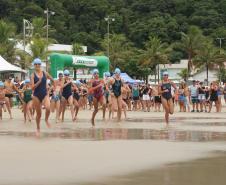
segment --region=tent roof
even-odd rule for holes
[[[24,72],[24,70],[19,67],[16,66],[9,63],[0,55],[0,72]]]
[[[121,78],[125,81],[123,82],[134,83],[139,83],[140,81],[139,80],[135,80],[130,77],[127,73],[122,73],[120,74]]]

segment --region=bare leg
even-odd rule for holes
[[[68,101],[70,108],[71,113],[72,121],[76,121],[74,119],[74,113],[73,100],[73,96],[70,96],[68,99]]]
[[[77,115],[79,110],[79,105],[77,100],[75,99],[73,100],[74,104],[74,115],[73,119],[76,120],[77,119]]]
[[[0,105],[0,120],[2,120],[2,111],[3,105]]]
[[[39,136],[40,136],[40,121],[42,112],[40,111],[42,111],[41,104],[41,103],[37,97],[33,96],[33,104],[36,111],[36,122],[37,128],[36,135]]]
[[[116,121],[120,122],[121,120],[122,104],[122,97],[120,96],[116,99],[118,107],[117,118],[118,120]]]
[[[169,116],[170,108],[168,103],[166,99],[162,97],[162,99],[161,97],[163,107],[165,111],[165,121],[168,126],[169,120]]]
[[[28,118],[28,119],[30,123],[32,118],[31,113],[32,105],[32,101],[30,101],[27,103],[27,107],[26,111]]]
[[[62,120],[63,123],[64,121],[64,116],[67,103],[66,99],[63,97],[62,96],[61,106]]]
[[[55,103],[56,105],[56,124],[60,119],[60,108],[61,104],[60,106],[60,100],[59,100]]]
[[[10,119],[12,119],[12,116],[10,104],[10,99],[8,98],[6,98],[6,107],[10,116]]]
[[[46,110],[45,115],[45,121],[48,128],[52,127],[51,126],[49,122],[50,108],[50,102],[48,94],[44,99],[43,102],[44,105]]]
[[[27,104],[25,103],[24,102],[23,107],[24,119],[24,123],[26,123],[26,117],[27,111],[26,113],[27,108]]]
[[[98,111],[98,102],[96,98],[93,98],[94,111],[93,112],[91,120],[92,124],[92,126],[95,126],[95,120],[94,122],[95,118],[95,117]]]

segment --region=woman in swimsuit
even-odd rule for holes
[[[5,95],[7,100],[9,101],[11,109],[13,106],[13,101],[14,91],[16,91],[19,95],[19,91],[12,81],[12,77],[11,76],[5,81],[4,85],[6,90],[6,94]]]
[[[74,88],[74,85],[72,79],[69,78],[70,74],[71,73],[67,70],[64,70],[64,83],[62,89],[63,87],[62,92],[62,123],[64,120],[64,115],[67,104],[69,104],[70,109],[71,113],[72,121],[75,121],[74,110],[73,103],[73,99],[72,88]]]
[[[79,103],[80,97],[79,88],[81,84],[81,82],[77,80],[75,83],[73,90],[73,98],[74,112],[74,118],[76,121],[77,117],[79,110]]]
[[[173,114],[174,110],[174,105],[171,91],[171,87],[173,87],[175,89],[177,88],[175,84],[171,81],[168,78],[168,72],[165,71],[163,74],[163,78],[162,83],[160,83],[158,88],[158,92],[161,96],[161,99],[163,107],[165,111],[165,121],[167,125],[169,122],[169,114]]]
[[[5,95],[6,91],[4,87],[4,84],[1,80],[0,82],[0,118],[2,121],[2,109],[3,109],[5,113],[6,111],[6,103],[7,101]],[[10,118],[11,116],[11,111],[10,113]],[[8,101],[8,105],[9,107],[9,103]]]
[[[94,79],[91,81],[92,85],[92,87],[88,90],[93,93],[93,101],[94,109],[91,120],[92,126],[95,126],[95,117],[98,111],[98,103],[99,105],[99,102],[102,107],[104,112],[105,110],[105,106],[104,95],[103,97],[104,93],[103,89],[104,83],[104,81],[99,79],[99,73],[98,69],[94,69],[93,71],[93,75]]]
[[[23,109],[24,117],[24,121],[26,124],[27,116],[30,123],[31,121],[32,115],[31,117],[32,109],[32,90],[31,86],[30,79],[26,79],[24,83],[25,83],[25,84],[22,90],[23,94]]]
[[[108,108],[109,113],[109,117],[110,119],[111,111],[111,98],[110,93],[109,86],[108,82],[111,75],[110,72],[105,72],[104,75],[104,88],[103,86],[104,94],[104,100],[106,105],[106,109]],[[103,112],[103,119],[105,119],[105,114],[106,112],[107,111]]]
[[[218,86],[216,82],[212,82],[211,86],[210,87],[210,94],[209,99],[210,103],[209,112],[210,113],[212,108],[213,102],[215,102],[216,110],[216,112],[220,112],[219,104],[218,93]]]
[[[115,71],[115,75],[110,81],[111,86],[112,84],[112,89],[114,96],[113,94],[112,100],[113,106],[112,104],[113,108],[113,109],[117,109],[117,121],[120,122],[121,120],[122,104],[122,97],[121,93],[122,81],[120,75],[121,72],[119,68],[116,68]]]
[[[55,83],[56,87],[54,89],[54,86],[52,90],[51,103],[51,112],[57,111],[56,112],[56,122],[57,124],[60,120],[60,119],[61,103],[60,105],[61,97],[61,92],[63,85],[63,74],[61,73],[59,73],[58,77],[59,79],[55,81]]]
[[[34,59],[33,63],[35,71],[34,72],[31,76],[31,85],[33,92],[34,90],[32,99],[33,101],[33,105],[36,111],[36,118],[37,130],[36,135],[39,136],[40,136],[40,125],[42,110],[42,104],[43,104],[46,110],[45,117],[45,121],[48,128],[50,128],[50,125],[48,120],[50,113],[50,101],[49,96],[47,90],[47,79],[50,79],[53,83],[54,87],[55,85],[53,78],[46,72],[42,71],[41,66],[42,62],[39,58],[35,58],[37,59]]]

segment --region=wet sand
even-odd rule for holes
[[[151,184],[183,184],[182,181],[171,181],[167,182],[160,180],[168,177],[162,176],[162,171],[170,174],[171,179],[176,179],[175,175],[177,170],[183,172],[184,179],[187,184],[187,180],[191,175],[195,177],[195,173],[185,173],[187,164],[191,165],[190,172],[198,161],[183,163],[185,161],[190,161],[205,158],[210,161],[209,157],[213,155],[213,152],[219,152],[226,151],[226,113],[211,114],[205,113],[177,113],[171,117],[171,123],[169,127],[166,127],[162,119],[163,113],[128,112],[128,118],[119,124],[113,121],[102,121],[100,112],[97,118],[96,128],[91,128],[90,118],[87,115],[91,116],[91,111],[86,111],[80,112],[78,122],[73,124],[70,120],[70,114],[68,110],[65,123],[54,124],[54,115],[51,116],[52,125],[52,129],[47,129],[42,119],[42,134],[40,138],[35,138],[35,122],[24,124],[22,120],[22,115],[17,109],[13,109],[14,120],[9,120],[6,116],[0,123],[0,146],[1,150],[0,159],[0,185],[11,185],[23,185],[30,184],[39,185],[96,184],[136,184],[148,184],[149,176],[156,176],[156,180]],[[198,164],[196,173],[200,173],[204,170],[203,174],[208,176],[209,170],[202,169]],[[176,165],[175,170],[171,171],[172,164]],[[209,169],[215,171],[214,165]],[[139,176],[142,183],[138,183]],[[200,183],[203,178],[200,175]],[[197,181],[189,181],[193,183]]]
[[[122,176],[109,177],[109,178],[101,182],[80,183],[80,185],[116,185],[114,184],[121,185],[138,185],[136,184],[143,185],[215,185],[213,184],[220,185],[225,185],[226,177],[225,178],[226,166],[226,153],[218,153],[215,157],[211,157],[190,161],[189,162],[173,163],[154,170],[150,170],[142,171],[128,175]]]

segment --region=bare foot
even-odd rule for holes
[[[46,126],[49,128],[51,128],[51,123],[50,125],[49,121],[46,121]]]
[[[13,119],[12,115],[10,113],[10,119]]]
[[[37,130],[35,134],[37,138],[40,138],[40,130]]]
[[[92,127],[95,127],[95,124],[94,119],[91,119]]]
[[[76,115],[73,119],[73,121],[74,123],[77,119]]]

